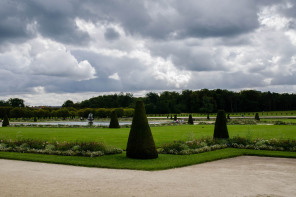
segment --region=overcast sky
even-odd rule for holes
[[[0,100],[16,97],[24,99],[26,105],[60,105],[67,100],[80,101],[98,95],[117,92],[130,92],[137,96],[152,91],[157,92],[165,90],[179,91],[186,89],[225,89],[237,91],[244,89],[254,89],[263,91],[296,93],[296,0],[205,0],[201,1],[191,0],[90,0],[0,0]]]

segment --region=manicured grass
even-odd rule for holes
[[[284,152],[274,151],[252,150],[227,148],[227,149],[218,150],[209,152],[191,155],[174,155],[160,154],[159,158],[150,160],[141,160],[126,158],[126,154],[108,155],[94,158],[74,156],[64,156],[5,152],[0,152],[0,158],[33,161],[83,166],[123,169],[152,170],[160,170],[186,166],[221,159],[245,155],[269,156],[282,157],[287,157],[296,158],[296,152]],[[112,146],[125,149],[130,128],[113,129],[103,128],[48,128],[26,127],[2,127],[0,130],[0,139],[14,139],[27,138],[52,141],[99,141]],[[213,136],[214,125],[183,125],[181,126],[171,126],[151,127],[155,142],[157,147],[165,143],[169,143],[175,140],[190,140],[196,138],[209,137]],[[258,138],[269,139],[273,138],[282,139],[296,139],[296,125],[228,125],[230,137],[237,136],[253,138]]]
[[[187,166],[222,159],[240,156],[244,155],[263,156],[285,157],[292,158],[296,158],[296,152],[267,151],[258,150],[236,149],[230,148],[219,150],[209,152],[192,155],[172,155],[160,154],[158,159],[153,159],[147,160],[131,159],[126,157],[125,153],[116,155],[110,155],[99,157],[91,158],[87,157],[71,156],[65,156],[47,155],[23,153],[0,152],[0,158],[7,159],[41,162],[72,165],[91,167],[111,168],[118,169],[150,170],[162,170],[174,168]]]
[[[260,122],[275,123],[273,122],[280,121],[286,123],[291,123],[295,124],[296,123],[296,119],[275,119],[271,118],[273,119],[260,119]]]
[[[108,145],[124,149],[126,149],[126,146],[130,128],[111,129],[107,128],[48,128],[26,127],[0,127],[0,139],[11,139],[26,138],[43,140],[54,141],[92,141],[103,142]],[[169,126],[151,127],[154,139],[157,147],[165,143],[169,143],[175,140],[190,140],[196,138],[213,137],[214,125],[183,125],[181,126]],[[274,138],[281,139],[296,139],[296,125],[228,125],[228,129],[230,137],[236,136],[245,137],[249,137],[253,139],[259,138],[268,139]]]

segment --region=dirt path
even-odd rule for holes
[[[254,197],[281,196],[296,196],[296,159],[257,157],[243,156],[181,168],[161,171],[148,172],[144,171],[91,168],[62,165],[6,160],[0,160],[0,196],[108,196],[136,196],[203,196],[250,196]]]

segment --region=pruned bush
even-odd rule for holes
[[[9,120],[7,114],[5,114],[4,119],[2,125],[4,127],[9,126]]]
[[[156,150],[154,140],[148,122],[147,118],[143,101],[137,101],[133,118],[131,128],[129,135],[126,152],[127,157],[131,158],[144,159],[150,159],[157,158],[158,154]]]
[[[214,132],[214,138],[229,138],[229,136],[227,126],[227,122],[225,112],[224,110],[219,110],[217,114],[215,125]]]
[[[115,110],[114,109],[111,113],[111,118],[109,126],[109,128],[120,128],[119,122],[118,121],[117,114]]]
[[[174,115],[174,121],[177,121],[177,115]]]
[[[105,146],[103,143],[97,142],[57,142],[59,141],[51,142],[46,141],[31,139],[21,139],[17,140],[0,140],[0,151],[13,152],[31,153],[48,154],[54,155],[77,156],[87,156],[92,157],[105,155],[110,154],[117,154],[122,153],[122,150],[117,148]]]
[[[259,114],[257,112],[255,115],[255,120],[260,121]]]
[[[170,154],[183,155],[196,154],[216,150],[226,148],[252,149],[257,150],[262,150],[285,151],[289,151],[296,152],[296,140],[286,140],[272,139],[268,140],[264,139],[253,139],[241,137],[237,136],[232,138],[226,139],[218,139],[208,138],[196,139],[188,141],[174,141],[174,142],[161,145],[157,152],[164,154]]]
[[[192,124],[194,124],[193,119],[191,114],[190,113],[188,120],[188,124],[194,125]]]

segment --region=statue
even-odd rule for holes
[[[93,114],[91,113],[89,113],[88,118],[88,122],[89,126],[92,126],[93,124],[93,119],[94,121]]]

